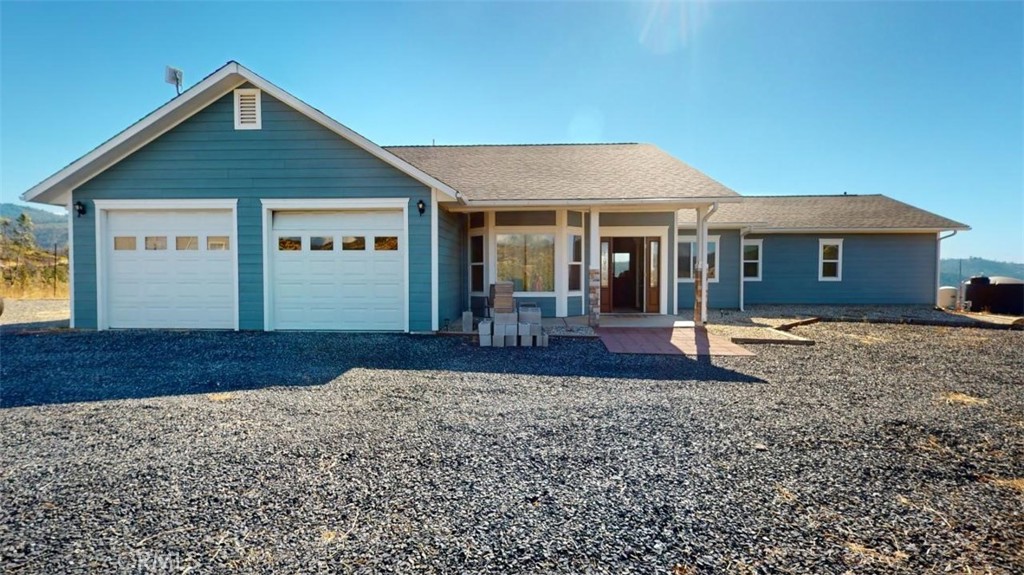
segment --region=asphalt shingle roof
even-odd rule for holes
[[[683,199],[738,196],[734,191],[651,144],[565,144],[555,145],[396,146],[384,148],[462,193],[469,201],[580,200]]]
[[[729,224],[751,224],[755,230],[793,230],[862,229],[869,230],[900,229],[965,230],[970,228],[964,224],[915,207],[882,195],[825,195],[821,196],[744,196],[740,203],[720,203],[719,210],[710,218],[711,226]],[[693,226],[695,221],[693,210],[679,210],[677,217],[680,226]]]

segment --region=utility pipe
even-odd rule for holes
[[[708,221],[717,210],[719,205],[716,201],[707,212],[702,214],[698,212],[699,219],[698,234],[698,256],[699,268],[701,271],[699,279],[701,296],[700,300],[699,319],[700,326],[707,324],[707,303],[709,295],[708,292],[707,263]]]

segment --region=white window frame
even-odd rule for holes
[[[839,238],[819,238],[818,247],[818,281],[833,281],[837,282],[842,281],[843,239]],[[823,248],[827,245],[834,245],[838,246],[838,258],[834,260],[824,260]],[[823,274],[823,268],[825,262],[835,262],[837,265],[837,277],[825,277]]]
[[[742,241],[741,260],[741,275],[743,281],[761,281],[763,274],[763,263],[764,259],[763,252],[763,239],[745,239]],[[745,267],[747,263],[757,263],[758,274],[754,277],[745,277]],[[758,258],[755,260],[747,260],[745,248],[748,246],[754,246],[756,245],[758,249]]]
[[[250,88],[235,89],[233,98],[234,106],[234,126],[235,130],[260,130],[262,127],[262,116],[261,93],[260,89]],[[251,95],[255,96],[256,110],[256,124],[244,124],[241,122],[240,105],[240,98],[244,95]]]
[[[553,291],[517,291],[513,292],[513,297],[557,297],[559,293],[559,265],[560,257],[559,238],[565,235],[558,232],[559,228],[555,226],[498,226],[491,228],[492,232],[488,244],[489,251],[487,259],[491,266],[493,282],[502,281],[497,278],[498,265],[497,258],[498,254],[497,243],[498,236],[503,234],[530,235],[550,235],[554,237],[554,280]],[[566,249],[562,246],[561,250]]]
[[[467,278],[470,296],[488,296],[488,276],[487,272],[489,257],[488,249],[489,245],[486,227],[482,228],[473,228],[469,234]],[[473,262],[472,257],[472,242],[474,237],[481,237],[483,256],[482,262]],[[476,291],[472,290],[473,270],[474,266],[478,266],[482,268],[482,273],[483,281],[482,290]]]
[[[566,258],[566,288],[568,296],[582,296],[588,282],[587,275],[587,271],[585,267],[586,251],[586,235],[583,228],[567,227],[565,239]],[[579,265],[580,269],[580,289],[574,291],[568,286],[569,278],[568,270],[571,265]],[[569,237],[578,235],[581,239],[581,256],[579,261],[572,261],[572,254],[569,248]]]
[[[693,270],[690,270],[691,277],[685,278],[681,276],[678,264],[678,245],[682,243],[691,243],[691,266],[692,264],[692,254],[696,252],[697,244],[697,240],[696,236],[678,236],[676,240],[677,245],[676,256],[676,271],[677,283],[694,283]],[[720,258],[721,246],[720,235],[708,235],[708,244],[715,243],[714,258],[714,267],[716,274],[714,278],[707,278],[707,283],[719,283],[719,276],[721,275]]]

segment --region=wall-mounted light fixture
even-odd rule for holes
[[[425,204],[423,200],[422,199],[417,202],[416,206],[420,215],[422,216],[425,212],[426,205]]]
[[[86,207],[84,203],[80,201],[76,201],[74,204],[74,209],[78,217],[80,217],[86,214]]]

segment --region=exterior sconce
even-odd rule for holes
[[[86,214],[86,207],[84,203],[80,201],[76,201],[74,204],[74,209],[78,217],[80,217]]]
[[[426,206],[423,200],[422,199],[417,202],[416,206],[420,215],[422,216],[424,214]]]

